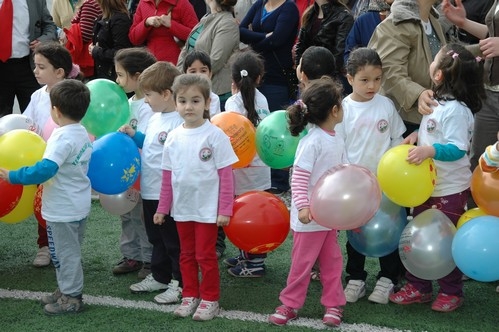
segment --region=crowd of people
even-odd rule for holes
[[[132,293],[162,292],[153,298],[157,304],[180,304],[173,314],[201,321],[211,320],[219,314],[220,285],[219,258],[225,254],[225,227],[231,219],[234,197],[255,189],[279,195],[291,190],[290,222],[293,236],[291,264],[286,286],[278,296],[281,303],[269,317],[270,324],[283,325],[299,316],[311,280],[321,280],[325,326],[340,326],[346,303],[354,303],[367,294],[365,257],[347,242],[345,267],[336,231],[317,224],[310,213],[310,195],[319,178],[330,168],[346,162],[361,165],[375,173],[382,155],[395,144],[413,144],[406,161],[418,165],[427,159],[434,159],[438,174],[435,190],[428,200],[411,211],[413,217],[436,205],[455,225],[460,215],[475,205],[469,191],[473,168],[480,166],[484,172],[497,170],[499,163],[499,112],[499,71],[494,67],[499,58],[499,0],[482,1],[480,7],[467,0],[314,0],[259,0],[247,2],[229,0],[157,0],[55,0],[49,11],[46,0],[26,1],[0,0],[0,116],[11,114],[16,97],[22,113],[33,120],[48,146],[40,163],[15,170],[0,169],[0,178],[14,184],[44,184],[41,213],[48,226],[38,225],[38,251],[33,264],[38,267],[55,266],[58,289],[41,299],[46,315],[57,315],[84,310],[81,247],[86,223],[91,207],[91,184],[87,174],[92,148],[91,138],[80,123],[92,98],[85,82],[98,78],[115,81],[127,93],[132,117],[118,130],[131,137],[141,151],[141,200],[133,210],[121,216],[122,226],[120,241],[121,260],[111,269],[114,274],[137,272],[140,281],[129,286]],[[246,168],[231,168],[238,159],[227,136],[209,118],[221,112],[238,112],[256,126],[273,112],[286,108],[289,132],[296,137],[307,127],[309,132],[300,140],[292,169],[270,169],[257,155]],[[439,294],[432,300],[432,283],[404,270],[397,250],[379,259],[380,270],[369,301],[381,304],[406,304],[432,302],[431,310],[450,313],[464,304],[463,275],[458,268],[438,280]],[[233,277],[264,277],[266,254],[240,253],[223,261]]]

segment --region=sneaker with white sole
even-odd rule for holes
[[[218,301],[209,301],[201,300],[201,301],[196,310],[193,316],[193,320],[200,321],[205,321],[210,320],[217,316],[220,310]]]
[[[166,291],[154,297],[154,301],[159,304],[170,304],[177,303],[180,301],[182,289],[179,285],[179,281],[175,280],[171,280]]]
[[[180,317],[185,317],[193,315],[193,314],[196,310],[198,306],[200,301],[198,298],[190,297],[184,297],[179,307],[175,308],[174,315]]]
[[[365,282],[361,280],[349,280],[348,284],[344,290],[345,297],[347,302],[353,303],[357,302],[360,298],[364,297],[366,292],[365,287]]]
[[[129,287],[132,293],[142,293],[153,292],[167,289],[169,285],[161,283],[160,283],[156,281],[153,277],[152,273],[151,272],[145,279],[138,283],[133,284]]]
[[[377,282],[375,287],[373,291],[369,297],[368,298],[369,301],[381,304],[388,304],[389,300],[389,296],[394,292],[394,285],[391,280],[385,277],[381,277]]]
[[[40,248],[39,249],[33,262],[34,267],[45,267],[49,265],[50,265],[51,261],[50,252],[49,253],[49,248],[48,246],[44,246]]]

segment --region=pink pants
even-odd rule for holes
[[[342,271],[343,267],[342,262],[342,253],[337,241],[337,231],[334,230],[330,231],[304,232],[293,232],[293,245],[291,261],[291,265],[287,281],[287,285],[280,293],[280,301],[287,306],[296,309],[303,307],[305,301],[310,280],[310,274],[315,263],[318,259],[321,276],[320,274],[320,278],[323,288],[321,299],[321,304],[327,307],[336,307],[345,305],[346,301],[341,280]]]

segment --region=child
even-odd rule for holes
[[[170,133],[164,145],[162,165],[163,173],[159,206],[154,217],[155,224],[162,225],[169,211],[176,222],[182,250],[181,251],[180,266],[184,283],[182,294],[182,303],[174,312],[175,316],[184,317],[192,315],[194,320],[204,321],[213,319],[219,313],[220,279],[215,246],[217,238],[217,226],[227,226],[232,213],[234,189],[233,185],[232,164],[238,161],[228,138],[222,130],[209,122],[210,84],[207,76],[194,74],[184,74],[176,78],[172,88],[177,108],[185,123]],[[200,270],[201,280],[197,277]]]
[[[44,312],[48,315],[60,315],[70,313],[80,313],[83,309],[82,293],[83,287],[83,273],[81,259],[81,247],[87,218],[90,212],[91,204],[91,187],[87,172],[92,150],[92,146],[86,130],[79,122],[85,114],[90,102],[90,91],[81,81],[67,79],[60,81],[51,87],[50,94],[52,119],[60,128],[55,129],[48,141],[42,160],[31,167],[24,167],[14,171],[0,169],[0,178],[15,184],[27,185],[44,183],[44,187],[42,199],[42,216],[46,220],[46,224],[52,262],[56,269],[56,275],[58,287],[53,294],[42,296],[41,302],[44,306]]]
[[[139,75],[147,68],[156,62],[156,58],[146,48],[129,48],[119,50],[114,57],[114,64],[117,77],[116,82],[123,88],[126,93],[134,93],[129,102],[132,115],[129,124],[133,129],[146,134],[147,124],[153,113],[150,107],[145,101],[145,96],[138,83]],[[139,201],[132,211],[120,216],[122,223],[122,229],[120,241],[120,248],[123,258],[112,270],[113,274],[123,274],[138,271],[138,278],[143,279],[152,272],[150,266],[152,251],[152,245],[148,240],[144,224],[142,210],[142,201],[140,198]]]
[[[430,208],[438,208],[455,224],[464,212],[469,192],[471,177],[470,162],[467,153],[472,135],[473,123],[473,114],[479,111],[485,94],[483,80],[483,66],[480,58],[476,58],[463,46],[456,44],[447,44],[438,53],[428,69],[433,83],[433,95],[438,104],[431,113],[423,116],[419,131],[409,135],[404,142],[413,143],[416,139],[419,145],[409,150],[407,162],[418,165],[426,159],[433,157],[438,175],[436,185],[431,197],[421,205],[414,208],[413,217]],[[440,290],[431,308],[440,312],[452,312],[463,304],[463,290],[462,273],[456,267],[450,274],[438,280]],[[390,301],[399,304],[424,303],[432,301],[432,281],[420,279],[407,271],[406,275],[407,283],[399,292],[390,295]]]
[[[51,117],[50,91],[55,84],[67,78],[81,78],[79,67],[73,64],[71,56],[66,48],[58,43],[54,42],[48,43],[41,43],[35,48],[34,55],[34,61],[35,65],[34,74],[38,82],[44,86],[39,89],[32,94],[30,102],[23,114],[32,119],[37,128],[37,133],[46,140],[49,138],[56,125]],[[50,265],[50,256],[46,229],[38,224],[38,241],[39,250],[32,264],[36,267],[42,267]]]
[[[258,91],[257,87],[264,73],[264,63],[262,57],[253,51],[246,51],[234,54],[231,59],[232,85],[233,95],[226,101],[226,112],[237,112],[245,116],[257,127],[260,121],[270,114],[267,100],[263,94]],[[246,167],[233,170],[235,183],[235,194],[239,195],[252,190],[264,190],[269,189],[271,185],[270,174],[270,167],[266,166],[261,160],[257,154],[252,162]],[[260,277],[265,275],[265,267],[264,260],[268,254],[251,254],[241,250],[238,256],[224,260],[224,263],[229,266],[228,273],[236,277]]]
[[[336,72],[335,59],[331,51],[324,47],[320,46],[309,46],[303,53],[296,68],[296,74],[299,81],[301,89],[305,89],[307,86],[310,80],[318,79],[325,75],[333,78]]]
[[[321,302],[325,307],[326,311],[322,322],[328,326],[339,326],[342,319],[342,307],[346,303],[341,281],[342,267],[342,253],[337,241],[337,231],[326,228],[317,224],[312,218],[309,207],[309,198],[317,181],[331,167],[347,162],[346,158],[343,139],[335,135],[334,126],[342,121],[343,113],[341,105],[342,91],[340,85],[330,78],[323,78],[311,82],[309,86],[303,93],[301,99],[287,109],[290,133],[294,136],[298,136],[308,123],[316,125],[309,130],[307,135],[300,140],[296,153],[291,181],[292,193],[291,218],[291,227],[293,231],[293,246],[290,270],[287,281],[287,285],[281,292],[279,297],[282,304],[276,308],[276,312],[269,317],[269,322],[276,325],[285,325],[289,321],[297,318],[297,312],[304,304],[313,264],[318,260],[321,272],[321,281],[323,288]]]
[[[151,272],[143,281],[130,285],[131,293],[143,293],[164,290],[166,291],[154,297],[154,301],[160,304],[175,303],[179,301],[182,284],[182,277],[180,272],[179,261],[180,248],[177,228],[173,219],[167,215],[163,224],[154,224],[153,218],[158,205],[161,186],[161,162],[164,144],[167,137],[173,130],[183,122],[175,107],[173,96],[171,90],[174,79],[181,73],[169,62],[156,62],[141,73],[139,77],[139,89],[145,94],[145,102],[148,103],[154,113],[149,120],[145,133],[134,130],[129,124],[124,126],[119,129],[130,136],[142,150],[140,187],[143,204],[143,211],[145,227],[149,241],[152,245]]]
[[[382,62],[376,51],[366,48],[358,48],[351,53],[347,65],[347,78],[354,91],[343,100],[344,118],[342,123],[336,127],[337,132],[345,141],[348,158],[351,163],[366,167],[375,174],[377,173],[377,166],[384,153],[392,147],[401,143],[403,139],[402,135],[406,130],[402,120],[390,99],[378,94],[381,85],[382,75]],[[380,270],[377,277],[377,283],[368,300],[376,303],[387,304],[389,296],[398,282],[402,267],[397,248],[392,253],[379,258]],[[366,256],[355,250],[348,241],[346,245],[347,252],[346,277],[347,285],[345,289],[346,301],[353,303],[366,294],[365,284],[367,273],[364,268]]]

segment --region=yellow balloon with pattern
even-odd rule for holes
[[[487,214],[478,207],[477,208],[473,208],[468,210],[463,213],[459,219],[457,224],[456,227],[458,229],[471,219],[482,216],[486,216]]]

